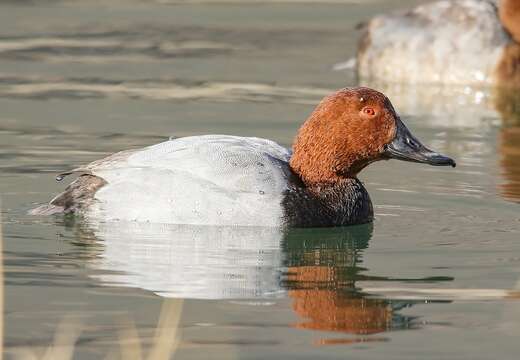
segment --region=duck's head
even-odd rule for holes
[[[353,178],[365,167],[374,161],[392,158],[440,166],[456,166],[452,159],[430,150],[412,135],[397,115],[390,101],[384,94],[369,88],[360,87],[343,89],[323,99],[299,130],[293,146],[293,154],[290,164],[292,168],[308,186],[338,182],[346,178]]]
[[[520,43],[520,0],[500,0],[499,7],[499,15],[501,22],[504,27],[511,35],[514,40],[518,43]]]

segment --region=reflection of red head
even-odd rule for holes
[[[504,198],[517,202],[520,202],[520,127],[506,127],[501,130],[499,149],[501,156],[502,175],[506,178],[506,183],[500,186],[500,190]]]
[[[293,325],[298,328],[343,332],[354,334],[372,334],[386,331],[390,326],[393,313],[384,300],[370,299],[355,297],[353,292],[345,291],[339,291],[335,289],[322,289],[310,287],[305,289],[289,291],[289,295],[293,300],[293,308],[295,312],[306,320]],[[289,267],[289,281],[302,284],[333,283],[336,278],[334,268],[315,266]]]
[[[502,119],[502,127],[498,136],[498,152],[500,156],[501,174],[506,182],[499,185],[499,190],[501,194],[505,199],[513,201],[520,202],[520,92],[516,89],[500,87],[495,89],[493,98],[495,109],[499,112]],[[520,43],[518,46],[519,64],[520,66]]]

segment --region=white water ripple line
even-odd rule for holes
[[[206,99],[217,101],[231,102],[236,101],[271,102],[277,100],[281,100],[285,102],[303,104],[314,104],[332,91],[331,89],[291,86],[279,86],[274,84],[252,83],[222,82],[182,83],[182,81],[168,80],[119,81],[107,81],[87,79],[83,81],[79,79],[69,80],[64,79],[50,80],[39,80],[11,79],[11,81],[3,81],[0,77],[0,96],[6,97],[35,98],[43,99],[64,97],[73,98],[111,97],[118,98],[122,97],[155,100],[183,100]]]
[[[123,36],[116,37],[108,36],[104,38],[90,37],[77,38],[56,36],[58,37],[45,37],[0,39],[0,56],[20,60],[44,60],[52,62],[80,62],[101,63],[118,61],[133,62],[146,60],[163,60],[179,56],[196,56],[226,53],[241,50],[249,50],[249,46],[239,46],[223,42],[206,40],[170,40],[151,38],[152,39],[131,38]]]
[[[34,38],[10,40],[0,40],[0,52],[20,50],[27,50],[44,47],[58,47],[81,48],[105,48],[122,47],[130,49],[145,49],[158,43],[140,40],[130,42],[126,39],[122,40],[110,39],[71,39],[55,37],[42,38]],[[207,41],[186,40],[177,42],[171,41],[160,41],[161,46],[167,50],[190,49],[236,49],[229,44]]]

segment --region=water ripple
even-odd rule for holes
[[[175,100],[182,101],[200,99],[209,99],[214,101],[233,102],[241,101],[260,102],[285,102],[301,104],[314,104],[324,96],[330,93],[332,89],[292,86],[279,86],[275,84],[261,83],[213,82],[202,82],[173,79],[114,80],[97,78],[58,78],[0,77],[0,97],[45,100],[55,98],[65,98],[74,99],[124,97],[136,99],[161,100]]]

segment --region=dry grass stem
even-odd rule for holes
[[[163,360],[170,359],[177,349],[180,341],[177,336],[178,327],[182,311],[183,299],[166,299],[162,306],[152,348],[147,358],[150,360]]]
[[[137,329],[134,322],[130,318],[125,318],[121,320],[121,329],[119,332],[119,336],[120,354],[122,359],[129,360],[141,360],[143,359],[141,343]]]

